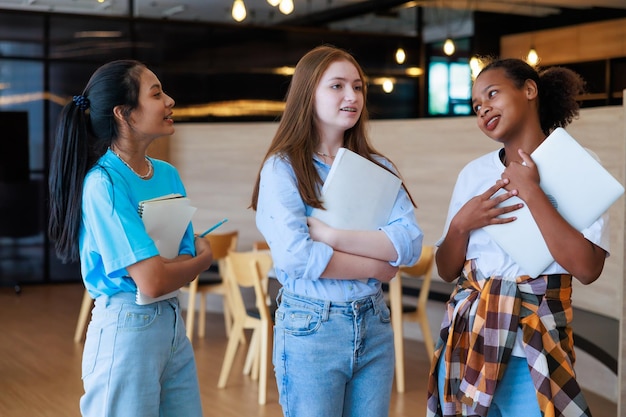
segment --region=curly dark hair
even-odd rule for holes
[[[539,95],[539,113],[541,128],[546,135],[550,134],[557,127],[566,127],[579,113],[580,105],[578,99],[580,95],[585,93],[586,82],[579,74],[568,68],[555,66],[543,69],[534,67],[520,59],[488,59],[481,73],[498,68],[503,69],[507,77],[512,80],[517,87],[521,88],[526,80],[531,79],[537,84]]]

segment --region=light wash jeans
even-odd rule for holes
[[[541,413],[536,395],[536,391],[533,383],[526,358],[515,356],[511,356],[504,373],[502,380],[498,382],[494,396],[487,417],[541,417]],[[438,388],[440,393],[443,393],[443,381],[445,377],[445,366],[442,366],[443,360],[440,360],[438,366]],[[444,358],[445,352],[444,347],[440,358]]]
[[[274,332],[273,360],[280,401],[285,417],[388,417],[394,371],[394,350],[392,329],[390,323],[390,313],[381,293],[355,301],[336,303],[292,294],[281,290],[278,297],[278,307]]]
[[[88,417],[202,417],[202,413],[195,359],[191,345],[185,333],[185,327],[180,313],[178,299],[174,298],[147,305],[136,305],[134,293],[120,293],[110,297],[101,296],[96,299],[84,346],[82,370],[85,393],[80,399],[81,415]]]

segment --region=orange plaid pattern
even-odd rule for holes
[[[527,276],[517,277],[515,281],[505,280],[500,277],[483,277],[478,275],[473,261],[467,261],[463,272],[447,305],[447,311],[443,321],[429,378],[427,417],[469,416],[486,416],[498,382],[502,378],[514,345],[518,327],[522,328],[524,348],[542,415],[546,417],[558,416],[579,417],[591,415],[580,388],[575,379],[574,365],[573,336],[570,324],[572,319],[571,296],[571,275],[544,275],[533,279]],[[437,392],[437,365],[444,347],[446,347],[445,362],[447,366],[443,393]],[[440,404],[440,396],[443,396],[443,410]]]

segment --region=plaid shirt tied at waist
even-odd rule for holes
[[[573,334],[570,325],[572,318],[571,295],[571,275],[564,274],[544,275],[535,278],[520,276],[514,281],[495,276],[484,278],[476,270],[474,261],[466,261],[463,272],[448,303],[429,377],[427,417],[470,416],[487,416],[497,384],[502,377],[514,346],[518,327],[523,331],[523,344],[541,412],[544,417],[561,416],[574,417],[591,416],[590,412],[575,377],[574,368]],[[443,394],[437,391],[437,365],[444,347],[447,367]],[[440,405],[441,394],[444,400],[443,411]]]

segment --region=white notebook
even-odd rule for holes
[[[146,228],[146,231],[154,241],[160,255],[166,258],[173,258],[178,255],[181,241],[197,208],[191,206],[189,199],[178,194],[171,194],[153,199],[141,201],[138,207],[138,212],[142,219]],[[142,293],[137,288],[136,299],[136,303],[140,305],[149,304],[177,296],[179,291],[177,290],[156,298],[150,297]]]
[[[584,148],[562,128],[556,128],[531,155],[539,171],[541,187],[563,218],[575,228],[580,231],[588,227],[602,215],[624,192],[624,187]],[[528,208],[524,205],[522,209],[509,213],[503,217],[517,216],[517,220],[506,224],[488,226],[484,228],[498,244],[532,277],[540,275],[554,260]],[[504,201],[503,205],[512,205],[523,201],[516,196]]]
[[[326,210],[318,209],[313,209],[312,216],[335,228],[350,230],[374,230],[387,224],[401,185],[401,180],[397,176],[365,158],[345,148],[340,148],[337,154],[321,191],[321,199]]]

